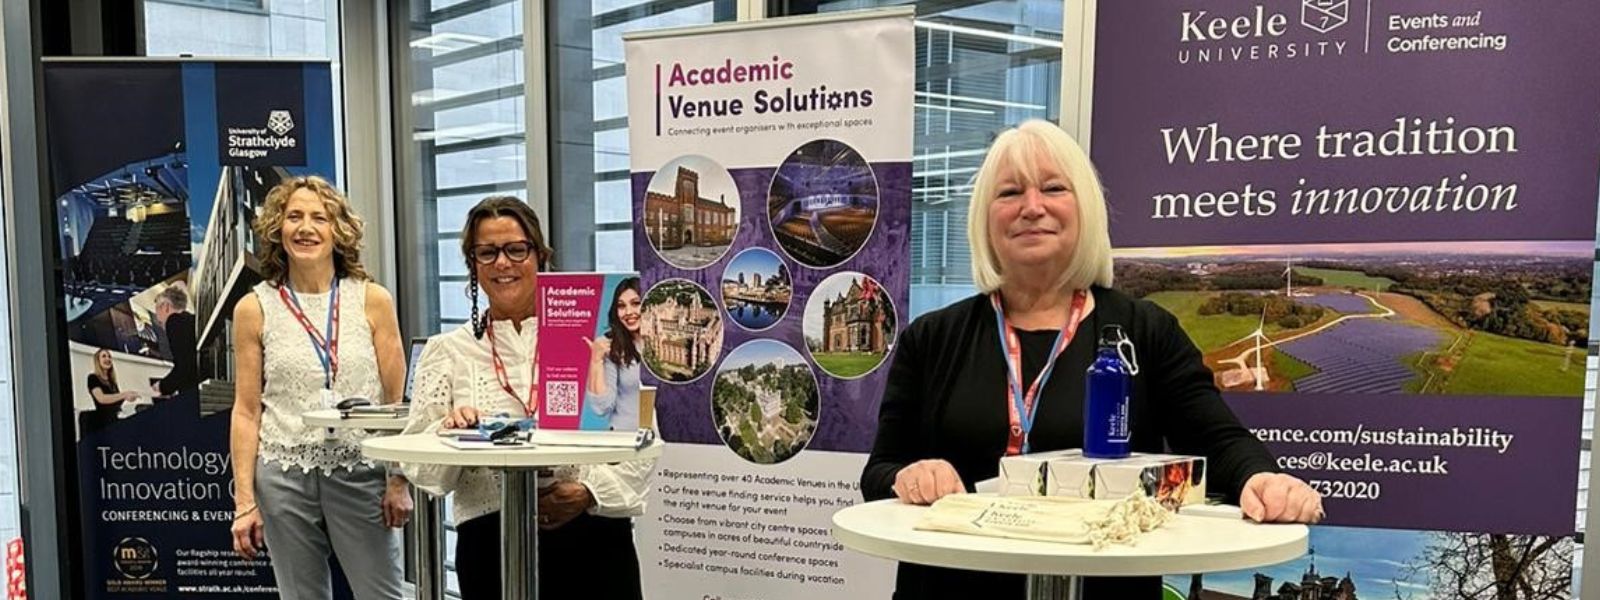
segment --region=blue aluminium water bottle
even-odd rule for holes
[[[1107,325],[1102,330],[1095,359],[1087,371],[1086,384],[1083,453],[1086,457],[1106,459],[1126,458],[1130,453],[1129,403],[1130,381],[1130,369],[1119,353],[1119,344],[1128,343],[1119,325]]]

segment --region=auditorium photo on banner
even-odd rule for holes
[[[50,172],[49,192],[57,227],[70,379],[57,406],[72,415],[66,433],[76,439],[79,492],[74,511],[82,517],[82,563],[85,598],[183,597],[277,598],[269,555],[250,561],[234,555],[229,534],[234,508],[228,431],[233,400],[227,331],[233,304],[257,281],[250,222],[271,186],[293,174],[334,175],[331,74],[326,62],[107,61],[45,61],[44,84]]]
[[[1600,80],[1590,76],[1600,44],[1600,14],[1587,2],[1413,1],[1162,2],[1100,4],[1096,17],[1091,155],[1108,188],[1118,287],[1172,311],[1205,358],[1234,413],[1278,456],[1278,467],[1307,481],[1324,496],[1327,519],[1310,533],[1311,554],[1290,563],[1245,572],[1169,577],[1168,597],[1269,600],[1296,598],[1574,598],[1581,436],[1600,169],[1600,136],[1594,125]]]

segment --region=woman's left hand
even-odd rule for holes
[[[1258,473],[1247,480],[1241,495],[1241,509],[1246,517],[1257,522],[1303,523],[1310,524],[1318,523],[1325,517],[1320,494],[1303,481],[1291,475],[1279,473]]]
[[[561,481],[539,492],[538,508],[539,514],[539,527],[544,530],[554,529],[564,525],[594,505],[594,500],[587,487],[581,483],[570,481]]]
[[[390,476],[388,481],[384,495],[381,503],[385,526],[392,528],[402,528],[408,522],[413,512],[414,507],[409,484],[405,478],[397,476]]]

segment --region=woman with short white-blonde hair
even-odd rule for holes
[[[1259,521],[1315,522],[1323,518],[1320,496],[1302,481],[1278,472],[1273,456],[1236,419],[1222,399],[1202,358],[1173,315],[1156,305],[1112,290],[1112,265],[1106,204],[1098,177],[1083,150],[1053,123],[1032,120],[998,135],[978,173],[968,215],[974,279],[982,293],[919,318],[902,333],[889,372],[874,445],[860,482],[866,500],[896,498],[911,504],[931,504],[943,496],[972,491],[975,482],[996,477],[1001,456],[1081,447],[1084,439],[1085,371],[1094,358],[1098,334],[1104,326],[1118,325],[1134,346],[1129,408],[1133,452],[1171,452],[1207,457],[1208,487],[1239,503],[1248,518]],[[1022,597],[1024,577],[900,564],[895,599]],[[1158,578],[1088,579],[1085,596],[1092,599],[1159,598]]]

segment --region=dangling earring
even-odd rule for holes
[[[469,277],[468,293],[470,298],[471,306],[471,316],[474,335],[477,338],[481,338],[484,332],[483,323],[480,318],[479,299],[479,288],[477,275],[474,271]]]

